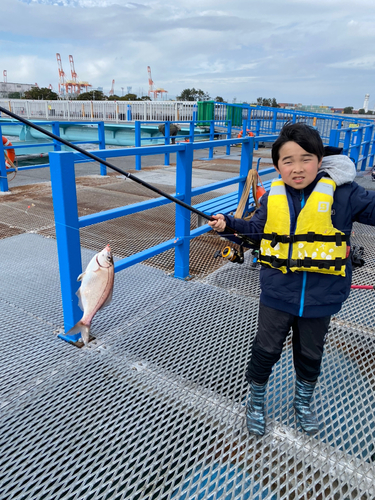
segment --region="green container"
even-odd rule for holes
[[[214,120],[215,102],[216,101],[198,101],[198,116],[199,126],[210,126],[210,122],[209,121]],[[205,122],[205,120],[210,120],[207,122]]]
[[[242,107],[234,106],[227,105],[227,108],[226,119],[232,121],[232,126],[238,127],[242,127],[242,112],[243,108]]]

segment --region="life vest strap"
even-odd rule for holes
[[[264,263],[262,262],[268,263],[273,267],[277,269],[282,267],[293,268],[291,267],[304,268],[318,267],[320,269],[329,269],[334,266],[335,271],[340,271],[342,266],[346,265],[348,258],[337,258],[332,260],[318,259],[313,259],[309,257],[302,259],[281,259],[274,256],[261,255],[259,257],[259,263]]]
[[[343,235],[337,231],[334,235],[326,235],[318,234],[314,232],[309,232],[305,234],[291,235],[278,235],[277,233],[263,234],[261,239],[271,240],[271,247],[274,248],[279,242],[284,244],[289,243],[293,243],[303,241],[310,243],[317,242],[335,242],[337,246],[341,246],[342,242],[349,243],[350,238],[349,235]]]

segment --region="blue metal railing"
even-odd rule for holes
[[[190,205],[192,197],[226,186],[238,183],[238,201],[240,198],[248,171],[252,167],[253,149],[260,142],[273,142],[278,135],[256,136],[213,141],[181,143],[173,145],[163,145],[115,150],[98,151],[94,154],[100,158],[135,156],[176,153],[177,158],[176,179],[176,192],[174,196]],[[50,165],[57,243],[59,260],[65,331],[69,330],[78,320],[80,313],[76,300],[75,293],[78,287],[76,278],[82,271],[79,229],[84,227],[171,203],[167,198],[158,198],[78,218],[74,165],[81,155],[77,153],[57,152],[50,153]],[[115,272],[119,271],[170,249],[175,248],[175,277],[181,279],[187,278],[189,271],[189,251],[191,239],[210,230],[207,224],[190,232],[190,211],[186,208],[176,205],[175,237],[158,245],[116,262]],[[194,150],[223,146],[230,147],[238,143],[242,145],[239,175],[223,181],[192,189],[192,166]],[[375,153],[374,124],[365,126],[351,127],[331,131],[329,145],[339,146],[343,143],[344,153],[350,156],[356,164],[360,163],[362,171],[369,160],[369,166],[373,166]],[[261,174],[273,171],[269,169]]]
[[[227,140],[231,138],[232,126],[230,120],[192,120],[187,122],[177,121],[155,121],[151,122],[147,121],[135,121],[135,147],[141,147],[142,141],[147,141],[150,137],[141,137],[141,128],[142,124],[154,124],[159,125],[163,124],[165,126],[164,141],[164,145],[169,145],[172,138],[173,138],[178,142],[182,141],[195,142],[196,137],[203,138],[201,137],[208,138],[209,141],[214,141],[216,135],[226,135]],[[185,135],[170,136],[170,124],[180,124],[182,123],[189,125],[189,134]],[[202,132],[195,134],[195,128],[199,126],[199,124],[209,124],[209,132],[206,133]],[[136,155],[136,170],[141,170],[141,155]],[[170,153],[165,153],[165,161],[164,163],[166,166],[170,164]],[[213,159],[213,146],[209,147],[209,155],[208,159]],[[224,128],[223,133],[215,132],[215,126]],[[227,145],[226,154],[230,156],[230,146]]]
[[[54,139],[53,141],[42,143],[38,142],[34,144],[29,143],[26,145],[21,142],[15,142],[10,146],[5,147],[0,140],[0,192],[4,192],[8,191],[7,173],[14,172],[14,168],[6,168],[5,157],[4,152],[9,149],[20,150],[24,148],[39,148],[45,146],[53,146],[54,151],[61,151],[61,143]],[[98,132],[98,140],[71,141],[72,144],[98,144],[99,149],[101,150],[105,149],[105,141],[104,122],[69,122],[70,127],[76,125],[81,126],[87,124],[91,126],[96,125]],[[60,122],[41,122],[39,121],[35,123],[40,126],[46,126],[47,129],[52,128],[52,133],[59,137],[60,137]],[[49,167],[49,163],[37,165],[18,167],[17,171],[21,171]],[[6,126],[19,126],[19,122],[14,121],[6,122]],[[100,171],[102,175],[106,175],[106,167],[100,164]],[[79,154],[80,162],[86,162],[91,160]],[[2,137],[2,128],[0,122],[0,137]]]
[[[51,152],[50,157],[50,165],[55,224],[60,274],[65,331],[69,330],[80,318],[80,312],[75,294],[78,288],[77,277],[82,271],[79,229],[95,224],[171,203],[167,198],[158,198],[81,217],[78,217],[77,200],[74,167],[78,154],[71,152]],[[102,158],[138,155],[149,155],[175,153],[177,157],[176,180],[176,193],[172,195],[190,205],[192,197],[230,185],[238,184],[238,201],[241,196],[249,170],[252,166],[254,142],[265,138],[252,138],[246,137],[242,139],[227,139],[215,141],[215,146],[231,146],[241,141],[242,147],[239,175],[226,180],[192,189],[192,167],[194,150],[211,147],[213,141],[194,143],[181,143],[173,145],[117,150],[96,151],[95,155]],[[175,266],[174,277],[185,280],[189,273],[189,260],[190,240],[211,230],[207,224],[190,231],[190,211],[186,208],[176,204],[175,237],[119,261],[115,262],[115,272],[119,271],[173,248],[175,249]],[[65,340],[78,341],[79,335]],[[261,172],[265,174],[275,171],[271,168]]]
[[[288,121],[295,123],[302,121],[317,128],[325,144],[328,144],[331,129],[346,128],[353,124],[360,124],[367,125],[372,122],[373,118],[361,118],[361,115],[355,115],[345,116],[338,114],[321,113],[298,110],[287,109],[262,106],[254,106],[247,104],[236,104],[220,103],[216,102],[214,110],[214,119],[222,119],[226,117],[230,108],[238,108],[242,110],[242,124],[233,124],[233,128],[239,130],[243,127],[243,122],[245,121],[246,127],[257,135],[272,134],[279,133],[283,125]]]
[[[355,164],[357,169],[360,167],[360,171],[364,171],[367,165],[370,169],[374,165],[375,143],[375,123],[368,125],[364,125],[362,124],[355,127],[341,128],[342,129],[331,130],[329,145],[331,146],[343,148],[343,153],[351,158]]]

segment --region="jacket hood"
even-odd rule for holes
[[[347,156],[343,155],[334,155],[330,156],[324,157],[319,172],[324,172],[339,186],[344,184],[353,182],[356,176],[356,169],[355,165],[351,159]]]

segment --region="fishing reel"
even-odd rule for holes
[[[221,250],[217,250],[214,255],[214,259],[220,256],[225,259],[230,261],[231,262],[242,264],[244,261],[244,255],[243,246],[241,245],[237,251],[234,247],[227,246]]]
[[[221,250],[217,250],[214,255],[214,258],[221,257],[234,263],[244,264],[244,252],[242,244],[237,251],[234,247],[227,246]],[[252,251],[253,259],[250,266],[250,269],[253,270],[257,268],[259,253],[259,248],[253,248]]]

